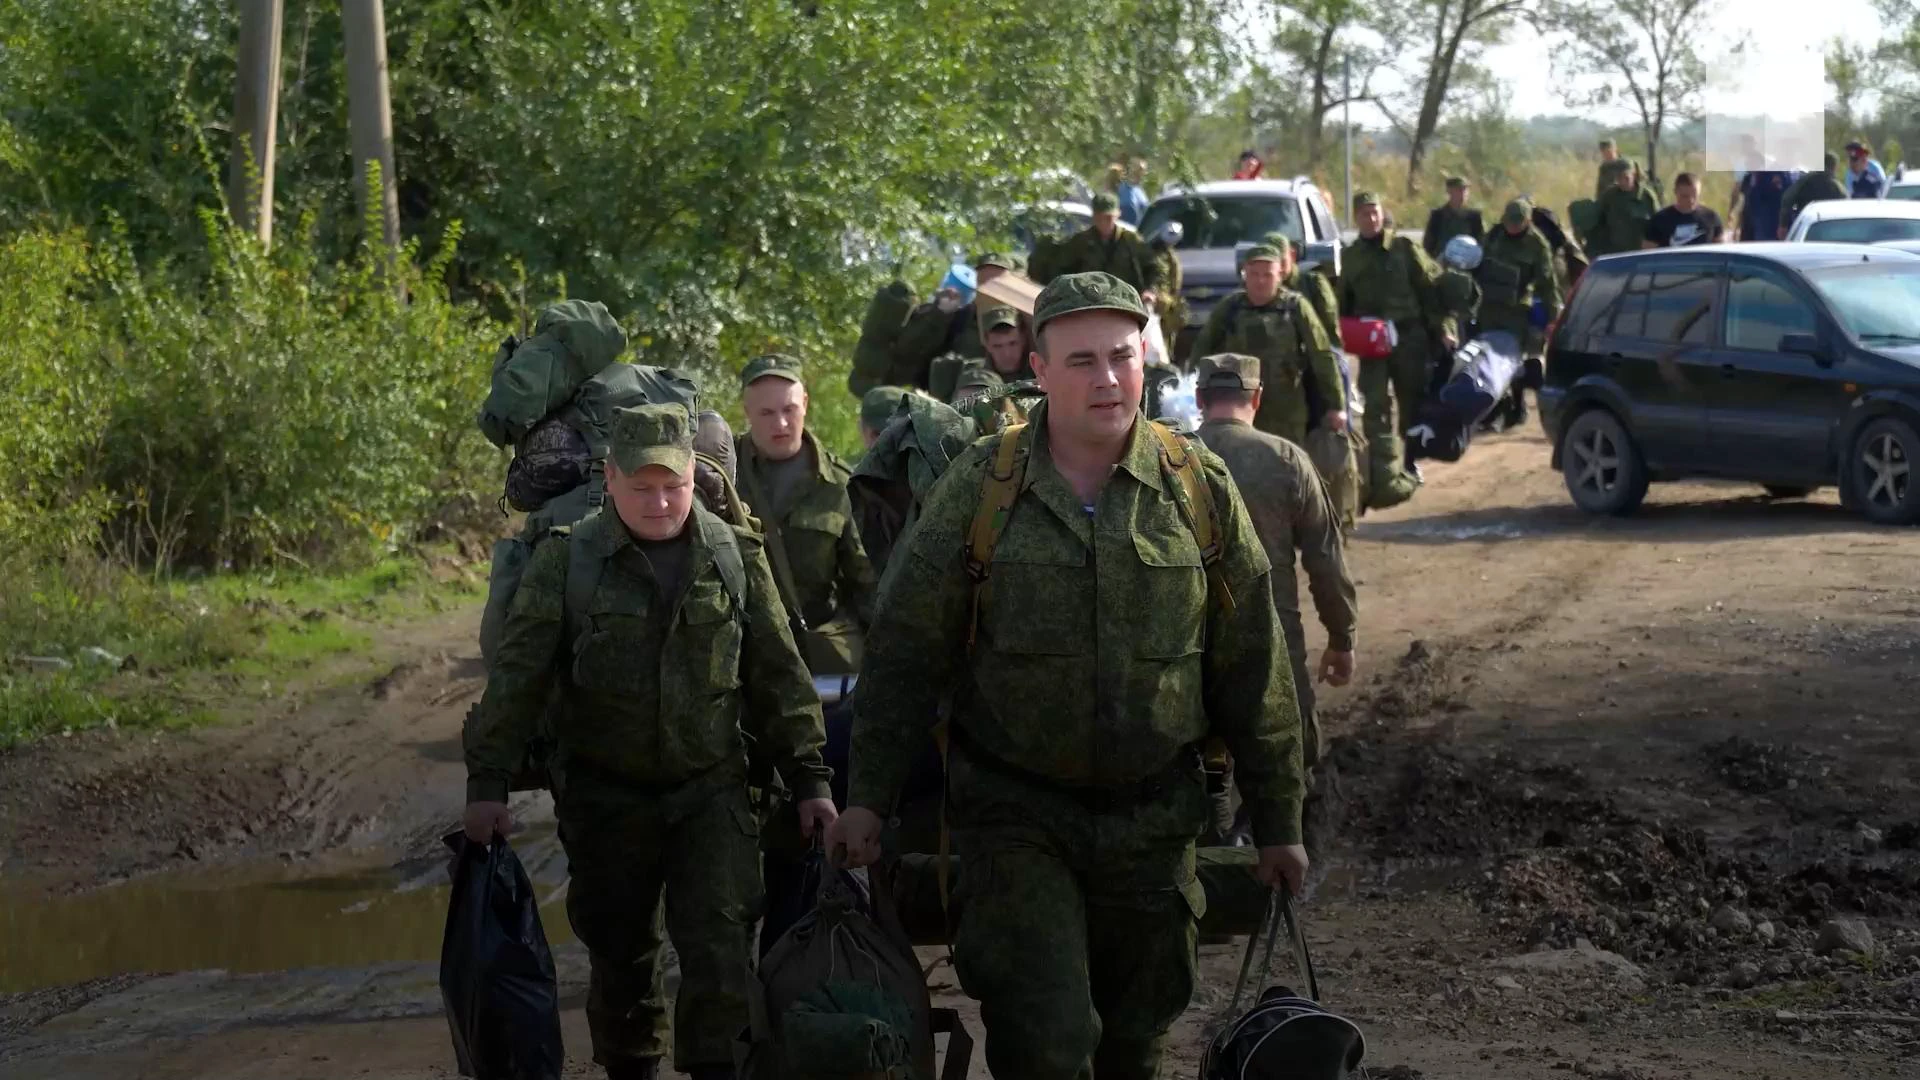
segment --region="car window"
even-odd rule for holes
[[[1875,263],[1822,269],[1808,274],[1818,291],[1824,296],[1842,325],[1862,342],[1871,345],[1920,343],[1920,264],[1898,265]]]
[[[1324,241],[1337,239],[1339,235],[1338,227],[1333,220],[1329,211],[1318,199],[1309,199],[1308,203],[1312,217],[1319,233],[1319,239]]]
[[[1887,191],[1886,198],[1896,200],[1920,200],[1920,184],[1904,184],[1891,186]]]
[[[1651,274],[1644,270],[1630,275],[1620,275],[1628,280],[1611,306],[1604,322],[1596,324],[1596,332],[1635,337],[1643,336]]]
[[[1686,268],[1658,271],[1650,275],[1643,333],[1648,338],[1678,344],[1710,344],[1712,339],[1713,325],[1711,317],[1718,285],[1717,272],[1710,268]],[[1647,280],[1649,276],[1643,274],[1639,280]]]
[[[1186,198],[1166,199],[1151,206],[1139,225],[1139,234],[1150,239],[1169,220],[1180,222],[1185,231],[1179,249],[1230,248],[1242,243],[1257,243],[1270,233],[1279,232],[1303,246],[1306,242],[1297,200],[1287,196],[1229,198],[1192,196]]]
[[[1594,332],[1607,332],[1608,322],[1629,278],[1629,274],[1590,269],[1581,278],[1575,297],[1575,304],[1564,325],[1568,341],[1574,343],[1574,348],[1588,334]]]
[[[1817,320],[1813,309],[1775,274],[1749,269],[1735,269],[1730,279],[1726,297],[1725,342],[1728,348],[1773,352],[1778,350],[1780,339],[1787,334],[1811,334],[1817,331]]]
[[[1843,218],[1811,223],[1803,238],[1808,241],[1854,243],[1874,243],[1889,240],[1920,239],[1920,219],[1892,218]]]

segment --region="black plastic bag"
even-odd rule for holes
[[[558,1080],[564,1061],[555,963],[541,924],[531,879],[503,837],[488,845],[474,844],[459,831],[442,838],[452,854],[452,887],[441,959],[440,982],[460,1075],[483,1080]]]

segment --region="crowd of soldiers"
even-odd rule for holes
[[[507,791],[542,723],[551,725],[556,810],[572,872],[567,914],[592,963],[587,1016],[596,1060],[613,1080],[657,1077],[665,1057],[698,1080],[732,1076],[758,922],[762,953],[795,914],[773,910],[797,888],[796,851],[822,844],[855,868],[875,863],[908,798],[932,794],[963,867],[952,955],[965,992],[980,1001],[988,1064],[997,1076],[1154,1078],[1167,1034],[1195,988],[1199,843],[1250,844],[1262,882],[1298,893],[1305,879],[1321,739],[1313,687],[1349,683],[1356,669],[1357,597],[1343,548],[1356,512],[1409,497],[1420,478],[1402,435],[1434,382],[1438,358],[1476,327],[1536,332],[1535,299],[1553,311],[1579,246],[1549,239],[1522,198],[1487,232],[1455,180],[1422,245],[1394,232],[1377,196],[1359,193],[1340,276],[1299,266],[1297,245],[1277,235],[1246,252],[1240,290],[1214,308],[1181,363],[1196,387],[1197,429],[1161,422],[1146,351],[1150,325],[1181,322],[1176,232],[1149,239],[1117,226],[1117,203],[1100,196],[1089,228],[1026,259],[992,251],[972,260],[973,279],[910,309],[880,363],[888,384],[859,383],[865,459],[845,463],[810,433],[805,366],[788,355],[759,356],[740,375],[747,432],[701,442],[706,420],[675,404],[648,404],[613,414],[604,468],[605,507],[537,546],[506,615],[468,747],[467,835],[483,843],[511,828]],[[1392,351],[1351,371],[1339,346],[1342,314],[1390,322]],[[990,302],[977,290],[1009,272],[1044,285],[1029,312]],[[822,710],[814,677],[858,674],[849,709]],[[1327,646],[1310,657],[1299,595],[1303,569]],[[661,950],[672,938],[682,981],[669,1023]],[[1315,440],[1368,457],[1359,486]]]

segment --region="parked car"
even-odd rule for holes
[[[1890,199],[1830,200],[1808,204],[1794,221],[1785,239],[1790,242],[1874,243],[1886,240],[1905,239],[1920,239],[1920,202]]]
[[[1895,180],[1889,185],[1885,198],[1891,200],[1911,201],[1920,200],[1920,177]]]
[[[1170,222],[1179,222],[1184,233],[1174,250],[1182,270],[1182,290],[1189,312],[1187,327],[1172,351],[1183,358],[1214,305],[1240,287],[1239,262],[1246,250],[1273,232],[1283,233],[1301,246],[1303,265],[1326,264],[1331,274],[1338,275],[1341,234],[1321,191],[1305,176],[1289,180],[1224,181],[1168,190],[1150,204],[1138,227],[1141,235],[1151,240]]]
[[[1843,504],[1882,524],[1920,521],[1920,488],[1912,485],[1911,463],[1920,461],[1920,255],[1883,247],[1811,242],[1651,250],[1601,257],[1579,281],[1562,317],[1552,326],[1539,411],[1573,502],[1590,513],[1622,515],[1637,509],[1652,482],[1701,477],[1754,482],[1778,498],[1801,497],[1823,486],[1838,485]]]

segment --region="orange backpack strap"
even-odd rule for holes
[[[1210,588],[1223,610],[1230,612],[1235,607],[1232,594],[1220,570],[1222,552],[1218,513],[1212,492],[1202,472],[1198,456],[1182,436],[1158,421],[1149,421],[1150,428],[1160,442],[1162,471],[1174,481],[1181,493],[1180,504],[1201,553]]]
[[[1026,424],[1012,424],[1002,432],[989,474],[982,485],[981,497],[969,532],[965,553],[966,570],[972,582],[971,610],[969,619],[968,648],[972,649],[976,641],[978,623],[994,550],[1007,522],[1024,480],[1026,460],[1021,454],[1021,440]]]

